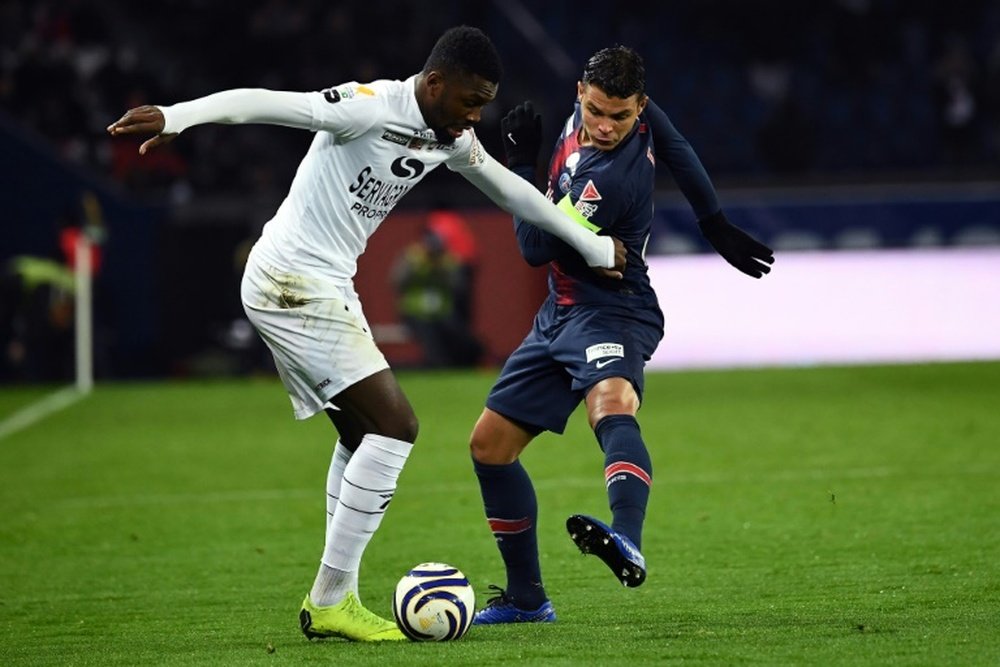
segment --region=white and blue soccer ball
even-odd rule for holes
[[[455,567],[443,563],[430,562],[417,565],[401,578],[396,587],[393,602],[393,612],[397,625],[406,636],[415,641],[447,641],[461,638],[471,626],[475,612],[475,593],[466,576]]]

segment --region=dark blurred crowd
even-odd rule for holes
[[[496,135],[501,112],[530,95],[544,114],[550,136],[571,108],[575,80],[587,56],[600,47],[621,43],[635,47],[646,59],[648,89],[692,142],[716,179],[868,178],[929,171],[936,176],[994,174],[1000,162],[1000,2],[985,0],[825,0],[814,2],[771,0],[685,0],[629,3],[606,15],[587,2],[554,0],[546,3],[372,0],[362,3],[332,3],[321,0],[249,0],[235,5],[198,0],[164,0],[154,3],[90,0],[0,2],[0,107],[12,122],[49,142],[65,158],[127,184],[132,191],[184,201],[194,192],[220,194],[284,189],[310,137],[278,128],[203,129],[139,161],[135,142],[108,139],[103,129],[127,108],[144,103],[170,103],[235,86],[312,91],[341,81],[404,77],[418,70],[440,31],[458,22],[479,25],[495,39],[507,69],[499,98],[484,118],[480,134],[493,154],[502,155]]]

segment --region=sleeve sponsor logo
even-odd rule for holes
[[[472,137],[472,145],[469,157],[469,165],[473,166],[482,165],[485,161],[485,153],[475,133],[470,130]]]
[[[340,102],[342,100],[351,99],[358,95],[375,96],[376,92],[373,89],[363,85],[354,87],[350,86],[342,86],[338,88],[332,87],[321,91],[327,101],[332,104]]]
[[[599,343],[585,348],[586,359],[586,363],[590,363],[596,359],[601,359],[609,357],[613,357],[620,358],[624,357],[624,345],[617,343]],[[603,365],[610,362],[605,362]]]

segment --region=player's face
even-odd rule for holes
[[[483,107],[496,97],[498,85],[478,75],[443,74],[432,71],[427,76],[429,103],[424,110],[425,119],[430,127],[434,130],[440,142],[449,144],[454,142],[462,133],[480,121]]]
[[[580,144],[593,146],[601,150],[608,151],[612,150],[628,135],[646,104],[646,96],[638,93],[627,98],[609,97],[602,89],[593,84],[578,82],[578,98],[581,104],[582,114],[582,122]]]

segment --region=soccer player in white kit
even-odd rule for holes
[[[489,38],[477,28],[462,26],[447,30],[435,44],[421,72],[401,81],[350,82],[319,92],[285,92],[260,89],[229,90],[170,106],[142,106],[128,111],[107,129],[113,135],[154,134],[139,147],[140,154],[171,140],[184,130],[201,123],[265,123],[307,129],[317,134],[297,170],[289,192],[250,253],[241,286],[242,301],[248,317],[270,349],[298,420],[325,410],[339,433],[328,474],[326,540],[319,570],[299,616],[306,637],[340,637],[361,641],[404,640],[394,623],[367,610],[358,599],[358,572],[362,555],[385,512],[418,431],[418,420],[371,334],[352,282],[357,261],[370,237],[399,200],[431,170],[442,164],[461,174],[505,210],[556,235],[574,247],[595,270],[619,278],[624,267],[624,248],[618,240],[591,232],[573,222],[526,181],[503,167],[484,151],[473,130],[484,106],[495,98],[501,71],[499,57]]]

